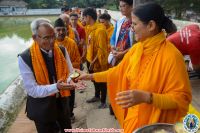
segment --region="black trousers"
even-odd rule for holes
[[[75,90],[70,90],[71,96],[69,97],[69,101],[70,113],[70,117],[74,116],[73,109],[74,109],[75,97]]]
[[[95,91],[95,97],[100,98],[101,99],[101,103],[106,103],[107,88],[107,84],[105,83],[101,83],[93,81],[92,82],[94,83]],[[87,61],[88,72],[90,73],[94,73],[94,71],[93,70],[89,70],[90,63]]]
[[[65,133],[64,130],[65,129],[70,129],[72,128],[71,124],[70,115],[69,102],[69,98],[67,97],[63,97],[65,98],[58,98],[56,99],[57,109],[57,114],[54,115],[57,115],[57,120],[52,122],[46,122],[34,121],[35,123],[36,128],[38,133],[59,133],[57,132],[61,131],[61,133]]]
[[[105,83],[98,83],[94,81],[93,81],[95,88],[95,97],[97,97],[101,99],[101,103],[106,103],[107,88],[107,84]]]

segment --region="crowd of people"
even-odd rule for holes
[[[82,80],[91,80],[94,84],[95,91],[94,96],[85,102],[90,103],[100,101],[99,109],[107,108],[106,97],[109,96],[110,106],[110,113],[116,117],[121,127],[125,133],[133,132],[137,128],[150,124],[157,123],[175,123],[180,121],[187,113],[192,97],[189,79],[183,56],[185,54],[190,55],[194,70],[200,74],[200,30],[198,25],[191,25],[184,28],[177,32],[175,25],[169,18],[165,16],[163,8],[159,5],[155,3],[147,3],[133,8],[133,0],[119,0],[119,8],[123,17],[116,21],[115,26],[111,22],[111,16],[106,9],[103,14],[94,8],[89,7],[82,10],[77,9],[61,8],[62,13],[52,24],[49,19],[39,18],[32,21],[31,26],[32,36],[33,40],[32,45],[18,56],[19,69],[23,79],[24,87],[27,93],[27,100],[26,107],[27,117],[34,122],[38,133],[56,133],[60,132],[64,133],[64,129],[71,129],[76,115],[73,111],[75,100],[75,89],[87,87],[82,82]],[[76,71],[79,73],[79,77],[73,80],[69,76]],[[85,62],[89,73],[83,72],[83,65]]]

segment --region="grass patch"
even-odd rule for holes
[[[0,38],[6,37],[7,36],[11,37],[14,33],[15,34],[20,37],[26,40],[29,40],[27,39],[31,38],[31,33],[30,24],[34,19],[44,17],[42,18],[46,18],[52,21],[53,22],[59,17],[57,16],[30,16],[16,17],[12,17],[8,16],[10,17],[0,17]]]

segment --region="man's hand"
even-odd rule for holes
[[[65,81],[63,80],[58,80],[57,83],[57,88],[59,91],[62,90],[71,90],[75,89],[76,85],[70,81],[70,83],[63,82]]]
[[[98,56],[97,54],[91,63],[90,62],[89,70],[91,70],[92,71],[94,67],[94,65],[98,58]]]
[[[91,64],[90,62],[89,70],[92,71],[94,67],[94,62],[92,62]]]
[[[81,63],[82,63],[86,62],[86,58],[83,54],[81,58]]]
[[[118,59],[119,59],[123,58],[124,54],[123,52],[119,51],[113,51],[113,56]]]
[[[86,89],[87,85],[82,81],[79,80],[76,84],[76,88],[75,89],[79,90],[83,90]]]

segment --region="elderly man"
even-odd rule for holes
[[[61,14],[60,17],[64,22],[66,26],[67,32],[67,36],[75,41],[77,41],[76,38],[75,33],[71,26],[70,25],[70,19],[69,15],[65,14]]]
[[[69,54],[70,59],[74,68],[80,69],[80,56],[79,52],[78,47],[74,40],[73,40],[67,36],[66,35],[66,28],[64,23],[62,19],[60,18],[58,18],[55,22],[54,24],[54,28],[56,36],[56,44],[58,44],[60,46],[64,46],[67,50]],[[71,101],[69,102],[71,115],[70,116],[72,121],[72,123],[75,119],[73,111],[75,98],[75,90],[71,90],[71,95],[69,99]]]
[[[68,76],[73,70],[73,68],[67,52],[64,47],[58,47],[55,43],[55,36],[54,29],[49,20],[41,18],[35,20],[31,23],[32,37],[34,41],[30,47],[19,55],[18,60],[20,72],[22,76],[24,84],[24,87],[27,93],[27,101],[26,106],[27,116],[29,119],[34,121],[38,133],[57,133],[59,129],[63,133],[64,133],[64,129],[70,129],[71,127],[69,107],[68,101],[68,97],[70,94],[70,89],[76,88],[72,81],[69,80]]]

